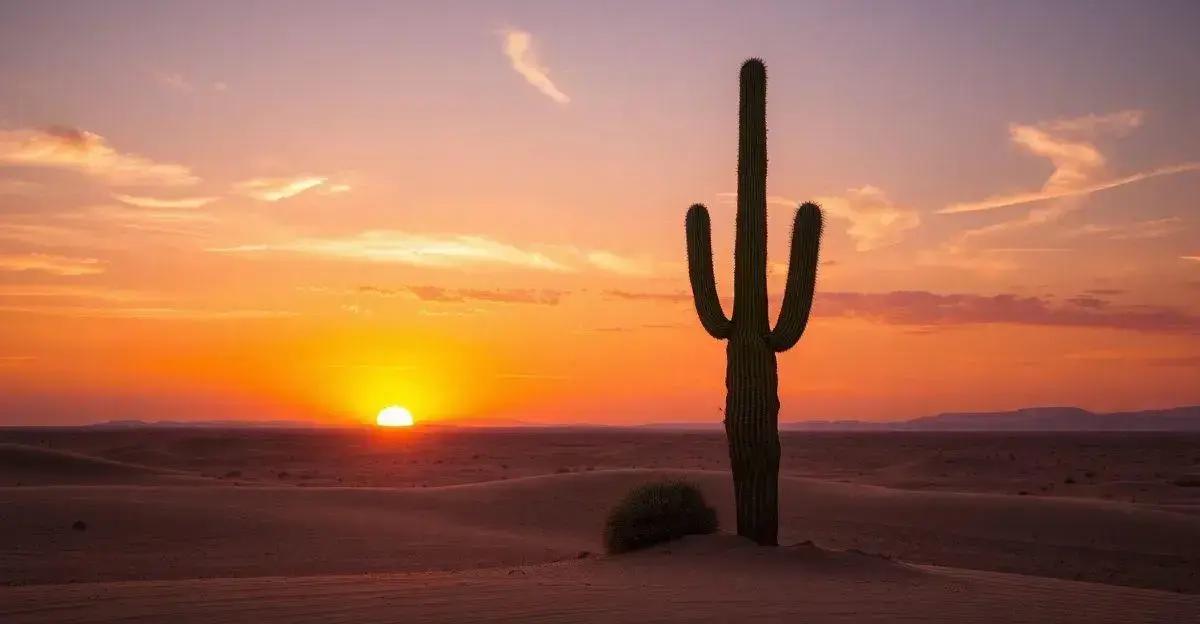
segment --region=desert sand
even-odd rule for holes
[[[633,485],[657,478],[682,478],[697,484],[719,511],[723,527],[732,527],[731,491],[720,433],[627,430],[383,431],[36,430],[0,430],[0,622],[41,622],[738,621],[1183,622],[1200,620],[1200,489],[1187,485],[1200,466],[1200,436],[1157,434],[785,434],[780,549],[763,549],[728,535],[694,537],[639,553],[610,557],[599,552],[604,513]]]

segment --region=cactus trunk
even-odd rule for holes
[[[778,513],[778,474],[780,459],[778,428],[777,366],[775,352],[762,339],[740,340],[735,338],[728,341],[727,352],[725,430],[727,436],[734,487],[738,534],[762,545],[775,545],[777,541]]]
[[[765,546],[778,543],[778,476],[780,456],[778,429],[779,398],[776,353],[790,349],[802,336],[809,316],[814,291],[822,215],[817,205],[807,203],[799,207],[795,218],[787,282],[780,314],[774,329],[770,328],[767,310],[766,270],[767,266],[765,67],[757,58],[743,63],[740,79],[739,124],[738,204],[736,221],[734,302],[732,318],[726,318],[717,294],[712,265],[710,221],[706,207],[696,204],[688,212],[686,220],[689,272],[697,313],[706,331],[715,338],[728,340],[727,351],[725,429],[727,434],[734,484],[738,534]]]

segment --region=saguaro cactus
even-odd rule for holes
[[[779,317],[773,329],[769,326],[766,283],[766,180],[767,170],[765,110],[766,71],[761,59],[751,59],[743,63],[740,74],[739,143],[733,318],[726,318],[715,285],[712,260],[710,221],[707,209],[701,204],[692,205],[685,217],[690,280],[698,316],[705,330],[715,338],[727,340],[726,400],[725,421],[735,492],[738,534],[764,545],[777,545],[778,521],[778,476],[780,453],[778,430],[778,379],[776,353],[790,349],[802,336],[811,311],[823,218],[819,207],[809,202],[800,206],[795,217],[785,292]]]

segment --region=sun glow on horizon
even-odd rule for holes
[[[376,420],[376,424],[381,427],[410,427],[414,425],[414,420],[413,416],[409,410],[403,407],[394,405],[385,408],[379,412]]]

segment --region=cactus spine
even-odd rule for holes
[[[715,285],[712,260],[710,218],[704,205],[694,204],[685,216],[689,273],[696,309],[704,329],[715,338],[727,340],[726,400],[725,421],[734,484],[738,533],[763,545],[776,545],[778,537],[778,476],[780,456],[778,429],[778,379],[776,354],[794,346],[805,330],[812,305],[823,217],[819,207],[809,202],[800,206],[795,216],[786,286],[779,317],[773,330],[768,321],[766,278],[766,180],[767,170],[765,110],[766,70],[761,60],[753,58],[743,63],[740,74],[739,143],[733,318],[726,318]]]

